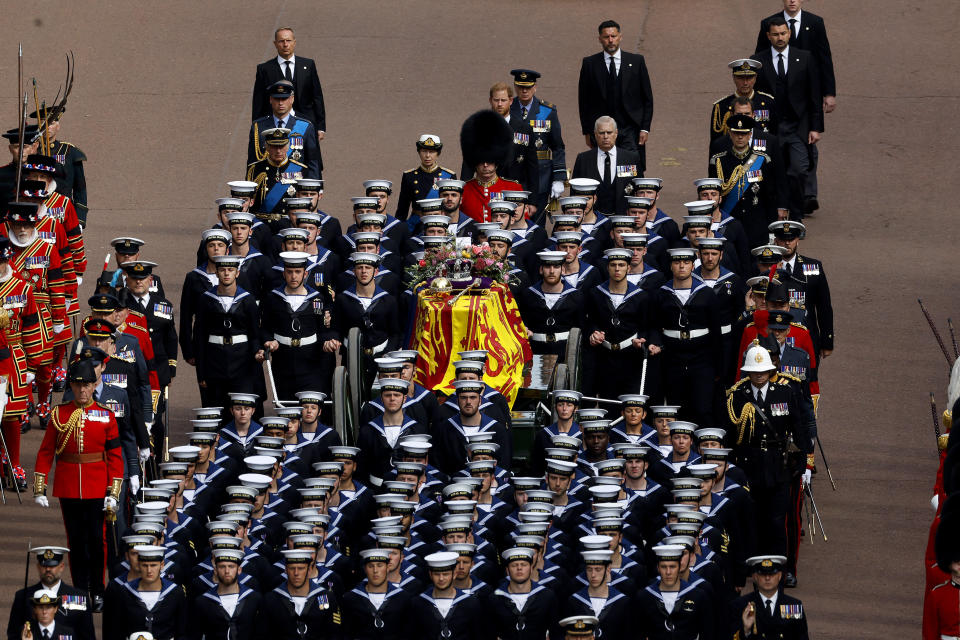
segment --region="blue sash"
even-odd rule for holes
[[[730,213],[737,204],[748,189],[747,177],[745,173],[733,187],[721,204],[720,209],[724,215],[730,215]],[[759,170],[765,159],[762,155],[757,157],[753,163],[747,170],[748,172]]]
[[[286,194],[287,190],[291,185],[278,180],[270,189],[265,197],[263,203],[263,208],[266,213],[271,213],[276,206]],[[282,173],[300,173],[300,167],[288,161],[287,166]]]
[[[288,159],[294,151],[300,151],[302,152],[305,147],[303,141],[303,137],[310,123],[306,120],[301,119],[297,119],[289,135],[290,143],[287,155]],[[301,137],[300,145],[295,150],[294,145],[294,137]]]

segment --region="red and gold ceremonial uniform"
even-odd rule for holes
[[[103,503],[106,495],[120,500],[124,471],[118,427],[113,412],[103,405],[93,402],[83,408],[70,401],[52,408],[49,424],[37,454],[34,478],[34,492],[36,496],[45,495],[48,475],[56,461],[53,495],[59,498],[69,545],[71,571],[74,583],[78,588],[89,589],[95,594],[103,594],[105,548]]]
[[[960,585],[951,580],[947,581],[937,586],[925,597],[922,628],[922,640],[941,640],[941,638],[953,638],[960,637]]]
[[[40,218],[37,224],[38,232],[48,219],[55,219],[62,228],[67,250],[71,258],[70,262],[73,278],[68,278],[65,272],[65,279],[68,283],[69,295],[67,313],[70,318],[79,314],[78,293],[78,283],[85,273],[87,265],[82,229],[74,205],[70,198],[64,195],[54,192],[44,202],[44,208],[40,213]],[[65,252],[61,249],[61,258]],[[58,250],[60,246],[58,238]]]
[[[754,313],[754,321],[748,324],[744,329],[740,342],[737,361],[739,364],[737,373],[739,380],[746,376],[739,369],[743,362],[744,355],[754,340],[760,335],[768,335],[767,325],[768,311],[764,310],[759,310]],[[799,323],[792,323],[787,338],[795,347],[803,350],[808,354],[811,368],[816,368],[817,364],[816,356],[809,330]],[[810,393],[815,396],[820,394],[819,383],[816,379],[810,382]]]
[[[489,204],[491,200],[502,199],[501,193],[505,191],[521,191],[522,187],[519,182],[498,176],[488,183],[481,183],[475,177],[464,184],[460,210],[477,222],[489,222]]]

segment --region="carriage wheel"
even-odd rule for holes
[[[345,445],[353,445],[356,441],[356,434],[355,430],[356,416],[353,412],[351,397],[352,390],[348,373],[343,365],[336,367],[333,378],[333,425]]]
[[[574,327],[570,329],[566,346],[564,362],[566,365],[568,373],[568,383],[570,389],[579,391],[581,384],[581,329]]]
[[[367,394],[364,388],[364,360],[362,352],[362,338],[359,328],[355,327],[349,330],[347,338],[347,370],[349,377],[349,398],[354,417],[358,417],[364,400]]]

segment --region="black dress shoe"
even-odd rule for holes
[[[794,573],[788,571],[785,575],[784,584],[785,588],[797,588],[797,579]]]
[[[104,607],[104,600],[102,595],[93,595],[91,599],[92,604],[91,608],[93,613],[101,613]]]
[[[819,205],[817,197],[811,197],[804,200],[804,215],[810,215],[815,211],[819,209]]]

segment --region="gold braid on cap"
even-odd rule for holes
[[[65,424],[61,422],[58,411],[53,411],[51,415],[51,422],[57,431],[57,440],[55,454],[59,455],[69,442],[71,437],[76,436],[78,451],[82,451],[83,438],[82,438],[85,419],[85,413],[83,408],[76,407]]]

